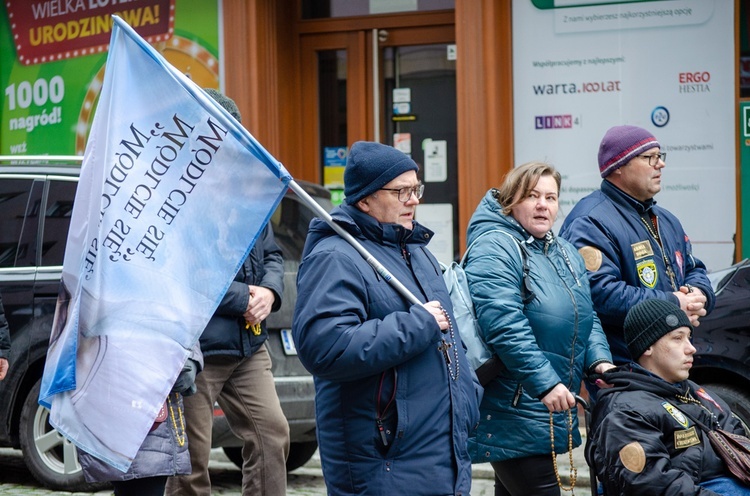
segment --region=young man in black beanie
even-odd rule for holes
[[[624,324],[624,337],[629,351],[637,361],[606,372],[602,378],[613,387],[600,390],[592,417],[590,437],[586,451],[587,462],[594,468],[607,496],[618,495],[750,495],[750,489],[731,476],[723,461],[714,451],[706,435],[693,419],[707,426],[717,427],[740,434],[745,434],[741,424],[724,401],[688,379],[696,350],[690,342],[692,326],[686,314],[675,303],[651,298],[638,304],[627,313]]]
[[[704,264],[693,255],[692,245],[679,220],[653,199],[662,189],[662,175],[665,168],[666,153],[661,151],[661,145],[649,130],[636,126],[623,125],[610,128],[605,134],[599,146],[598,161],[602,181],[600,189],[581,199],[566,217],[558,235],[574,244],[584,259],[588,272],[593,303],[607,337],[615,364],[620,365],[636,358],[628,356],[623,336],[623,321],[628,310],[641,301],[654,298],[672,301],[685,311],[694,327],[699,325],[699,319],[712,310],[715,298]]]
[[[471,464],[467,449],[467,437],[479,418],[473,371],[467,362],[457,330],[453,327],[452,306],[437,262],[426,246],[434,234],[414,220],[415,211],[423,192],[414,160],[392,147],[372,142],[356,142],[350,149],[344,174],[346,202],[331,212],[334,221],[354,237],[423,304],[410,304],[346,241],[321,219],[312,220],[297,278],[298,294],[294,315],[293,336],[300,359],[315,378],[317,433],[323,472],[329,494],[394,494],[425,495],[470,494]]]

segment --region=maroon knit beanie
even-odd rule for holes
[[[625,165],[634,157],[654,147],[660,147],[659,143],[653,135],[645,129],[635,126],[624,125],[610,128],[606,133],[600,144],[598,158],[600,173],[603,178],[607,177],[613,171]]]

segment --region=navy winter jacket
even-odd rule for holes
[[[714,451],[706,435],[688,415],[713,428],[716,422],[722,429],[739,434],[745,434],[740,421],[732,415],[729,406],[717,395],[690,381],[671,384],[645,370],[635,363],[604,373],[604,380],[614,387],[600,390],[592,417],[591,442],[587,447],[586,459],[595,470],[608,496],[629,495],[717,495],[697,484],[719,477],[730,476],[725,464]],[[691,397],[691,402],[685,402],[679,398]]]
[[[506,367],[486,388],[480,408],[480,425],[468,444],[473,462],[490,462],[551,453],[549,412],[540,399],[560,382],[574,394],[579,392],[584,374],[601,362],[611,362],[611,356],[598,319],[594,313],[583,260],[569,243],[550,234],[544,240],[531,237],[515,219],[502,213],[502,208],[490,189],[479,204],[469,224],[467,242],[471,243],[486,232],[470,251],[465,268],[472,299],[485,342],[495,351]],[[556,413],[554,417],[555,451],[560,454],[568,451],[568,432],[567,413]],[[521,249],[526,253],[529,272],[526,285],[534,294],[534,299],[524,305],[520,288],[524,283]],[[572,430],[575,447],[581,442],[574,413]]]
[[[270,225],[266,225],[247,258],[245,259],[219,305],[207,325],[200,338],[200,345],[204,357],[216,355],[227,355],[241,357],[252,356],[268,337],[264,320],[261,324],[262,333],[257,336],[247,328],[243,315],[246,311],[249,298],[248,285],[260,286],[271,290],[276,297],[271,310],[276,311],[281,305],[284,271],[281,251],[275,241]]]
[[[590,194],[577,203],[565,220],[559,234],[572,243],[588,260],[587,265],[593,301],[617,364],[629,363],[630,357],[624,342],[622,328],[626,313],[633,306],[646,299],[657,298],[680,304],[673,292],[686,284],[698,287],[707,297],[706,310],[710,313],[716,300],[703,263],[693,256],[691,243],[678,219],[668,211],[656,205],[655,201],[641,203],[620,190],[605,179],[600,189]],[[657,217],[659,235],[664,251],[649,231],[642,218],[648,218],[649,213]],[[675,276],[675,287],[670,280],[663,257],[666,257]]]
[[[467,437],[478,421],[477,394],[481,389],[467,361],[457,332],[449,352],[452,377],[438,347],[443,337],[451,343],[450,333],[443,334],[434,318],[423,306],[410,304],[364,260],[362,256],[322,220],[313,219],[298,274],[298,292],[292,333],[300,359],[315,378],[317,431],[324,476],[330,494],[393,495],[469,495],[471,480],[471,465],[467,450]],[[452,308],[439,265],[426,246],[434,233],[415,222],[411,231],[398,224],[383,224],[352,206],[343,205],[333,210],[332,216],[421,301],[439,300],[452,317]]]

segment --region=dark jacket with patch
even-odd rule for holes
[[[315,376],[317,433],[324,477],[330,495],[469,495],[471,483],[471,463],[467,449],[467,437],[478,420],[478,393],[481,389],[465,357],[458,332],[449,351],[451,373],[438,347],[443,338],[451,342],[450,333],[443,334],[433,316],[421,305],[408,302],[351,245],[320,219],[312,220],[297,278],[298,294],[294,315],[293,334],[301,362]],[[426,246],[434,233],[415,222],[409,231],[399,224],[383,223],[349,205],[342,205],[330,212],[335,221],[354,237],[420,301],[439,301],[452,317],[452,305],[437,262]]]
[[[281,305],[284,271],[281,250],[276,243],[270,225],[266,225],[249,254],[246,258],[200,337],[200,345],[204,357],[215,355],[227,355],[241,357],[247,357],[255,353],[268,337],[265,321],[261,323],[261,333],[257,335],[247,328],[243,315],[246,311],[249,298],[248,285],[260,286],[271,290],[275,296],[272,311],[278,310]]]
[[[713,309],[715,297],[703,263],[693,256],[691,243],[678,219],[667,210],[656,205],[655,201],[643,203],[624,193],[605,179],[600,189],[590,194],[577,203],[563,223],[559,235],[569,241],[578,249],[589,246],[601,253],[601,261],[596,258],[594,249],[582,252],[587,262],[593,303],[608,339],[616,365],[631,361],[624,342],[622,328],[626,313],[634,305],[646,299],[656,298],[680,304],[673,292],[686,284],[698,287],[707,297],[706,309],[709,313]],[[649,231],[642,219],[648,219],[650,214],[657,218],[659,235],[664,250]],[[675,277],[675,287],[670,281],[664,257],[666,257]]]
[[[729,406],[717,396],[689,380],[673,385],[633,363],[604,374],[603,378],[612,388],[600,390],[592,416],[590,439],[586,451],[587,461],[595,470],[608,496],[625,495],[709,495],[714,493],[697,485],[702,482],[722,476],[730,476],[723,462],[714,451],[707,437],[690,417],[695,418],[707,426],[718,424],[723,429],[740,434],[744,432],[739,420],[731,414]],[[683,402],[677,395],[692,397],[696,402]]]

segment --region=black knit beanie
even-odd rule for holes
[[[218,103],[228,112],[239,122],[241,122],[241,115],[239,110],[236,104],[233,100],[214,88],[204,88],[204,91],[210,96]]]
[[[374,142],[357,141],[352,145],[348,154],[344,175],[344,182],[345,186],[344,193],[347,204],[354,205],[360,200],[375,192],[397,177],[404,173],[412,170],[416,172],[418,168],[417,164],[409,157],[402,152],[390,146]]]
[[[641,302],[634,306],[628,311],[624,323],[624,338],[632,358],[636,360],[652,345],[663,336],[672,331],[681,327],[687,327],[692,331],[693,327],[684,311],[673,302],[657,299],[650,299]]]

